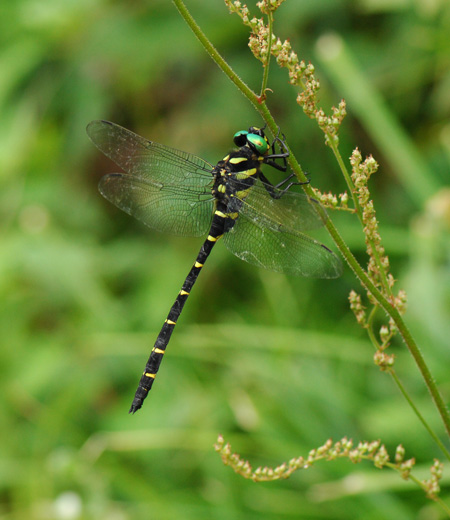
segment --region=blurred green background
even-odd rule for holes
[[[392,454],[398,442],[417,460],[417,476],[427,478],[433,456],[441,456],[389,378],[372,364],[373,349],[348,309],[348,291],[360,288],[348,268],[338,281],[291,279],[245,265],[219,244],[210,257],[179,322],[155,386],[143,409],[133,417],[127,414],[141,372],[157,333],[203,241],[155,234],[102,199],[95,186],[102,175],[117,168],[94,148],[84,132],[88,121],[100,118],[112,120],[146,137],[197,154],[214,163],[229,150],[234,132],[262,122],[244,98],[213,64],[169,1],[12,0],[0,6],[0,336],[1,340],[0,519],[7,519],[350,519],[439,519],[443,513],[413,485],[387,470],[379,471],[366,462],[356,467],[345,461],[322,463],[283,482],[259,484],[243,480],[222,464],[212,447],[219,432],[253,465],[276,465],[322,444],[327,438],[382,439]],[[349,115],[342,126],[341,151],[344,158],[358,145],[364,155],[373,153],[382,166],[371,182],[382,235],[398,285],[410,294],[407,320],[446,399],[449,395],[449,221],[450,95],[450,6],[447,0],[319,0],[315,2],[288,0],[277,12],[275,33],[288,39],[301,57],[314,63],[322,85],[321,102],[326,109],[346,97]],[[272,64],[269,105],[315,187],[338,192],[346,188],[320,132],[295,103],[295,92],[287,85],[285,73]],[[188,7],[207,35],[252,88],[259,89],[262,71],[247,49],[247,31],[219,0],[188,0]],[[424,415],[442,436],[443,430],[414,364],[398,339],[391,349],[397,356],[397,370]],[[342,235],[365,264],[363,237],[353,217],[333,214]],[[447,475],[442,496],[448,500]]]

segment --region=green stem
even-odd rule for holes
[[[269,35],[268,40],[268,45],[266,61],[264,65],[264,69],[263,78],[261,89],[260,98],[263,101],[266,97],[265,92],[267,87],[269,74],[269,68],[271,56],[272,39],[273,19],[273,13],[269,9],[268,16],[268,31]]]
[[[392,319],[417,365],[431,396],[440,415],[448,435],[450,438],[450,415],[441,395],[425,361],[415,341],[397,309],[391,304],[373,283],[366,273],[361,267],[345,243],[330,218],[325,220],[325,226],[332,237],[336,245],[346,261],[362,284],[372,295],[379,304]],[[289,158],[289,163],[291,167],[297,174],[302,179],[303,173],[295,157],[293,156]],[[304,186],[305,191],[309,196],[314,197],[313,189],[308,185]],[[447,450],[445,450],[446,455],[447,457]]]
[[[369,338],[371,341],[375,349],[377,350],[381,347],[380,346],[375,336],[373,329],[373,323],[378,307],[377,305],[374,305],[371,312],[370,313],[367,322],[367,327],[366,327],[368,334]]]
[[[326,218],[325,226],[348,264],[362,284],[372,295],[379,304],[392,319],[417,365],[444,424],[447,433],[450,438],[450,415],[421,353],[416,343],[398,311],[385,297],[379,290],[361,267],[343,240],[330,218]],[[246,96],[267,123],[271,131],[275,134],[277,130],[277,126],[265,103],[261,103],[257,96],[240,78],[225,61],[200,29],[188,11],[182,0],[172,0],[180,13],[211,57],[242,93]],[[288,162],[300,180],[307,180],[295,156],[291,153]],[[311,186],[305,184],[304,191],[311,197],[315,197]]]
[[[450,436],[450,415],[441,395],[418,346],[415,341],[397,309],[393,306],[389,302],[373,283],[358,263],[349,249],[339,234],[333,223],[328,219],[325,224],[336,245],[355,274],[365,288],[371,293],[374,298],[394,322],[402,338],[416,363],[440,415],[448,435]]]
[[[427,494],[427,489],[423,482],[411,473],[410,473],[407,480],[410,480],[418,486]],[[435,502],[439,504],[442,509],[450,516],[450,507],[438,496],[433,496],[432,498]],[[388,462],[384,465],[396,471],[401,474],[401,470],[400,470],[393,464]]]
[[[419,420],[423,425],[448,460],[450,461],[450,453],[448,450],[436,434],[431,428],[416,406],[412,400],[403,384],[398,377],[395,371],[392,368],[389,372],[403,395]]]
[[[441,450],[447,459],[450,460],[450,453],[422,415],[414,403],[406,389],[393,368],[386,370],[392,377],[400,391],[419,420]],[[367,322],[367,329],[369,337],[376,350],[380,349],[380,346],[375,336],[372,324],[379,306],[374,305],[369,315]]]
[[[450,507],[439,497],[435,497],[434,499],[446,513],[450,516]]]
[[[208,39],[197,24],[187,9],[182,0],[173,0],[173,2],[183,18],[189,26],[195,35],[213,60],[245,96],[256,106],[258,105],[258,97],[236,73],[231,68]]]
[[[264,101],[264,97],[260,97],[252,90],[248,86],[233,70],[223,58],[217,50],[208,39],[197,24],[187,9],[182,0],[172,0],[183,18],[189,26],[202,45],[213,60],[218,66],[229,78],[251,103],[266,122],[272,133],[275,135],[277,131],[277,126],[273,118]],[[301,171],[305,181],[307,180],[297,162],[298,171]]]
[[[331,148],[340,168],[348,188],[352,197],[353,203],[359,218],[362,223],[362,212],[351,177],[348,172],[347,168],[344,162],[337,146],[334,141],[332,137],[328,135],[328,141],[330,148]]]

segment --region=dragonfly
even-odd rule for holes
[[[286,173],[289,153],[283,139],[278,136],[270,143],[262,128],[254,127],[235,133],[233,140],[236,147],[215,165],[195,155],[148,140],[112,122],[97,120],[87,126],[87,134],[96,147],[122,169],[123,173],[111,173],[102,177],[99,183],[99,191],[108,201],[154,230],[173,235],[198,237],[207,236],[170,310],[152,349],[129,411],[133,414],[140,409],[153,384],[174,328],[202,268],[216,243],[220,238],[231,253],[252,265],[288,275],[332,279],[342,274],[342,262],[329,248],[303,232],[323,227],[327,217],[325,211],[316,200],[303,194],[291,191],[293,172],[274,186],[263,174],[261,166],[265,165]]]

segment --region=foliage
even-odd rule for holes
[[[381,370],[390,373],[413,410],[445,455],[450,461],[450,453],[420,413],[394,370],[394,356],[385,353],[393,337],[399,333],[414,359],[441,417],[444,426],[450,437],[450,415],[424,358],[402,317],[406,310],[406,293],[401,289],[396,296],[392,291],[395,281],[389,270],[389,262],[379,233],[374,204],[370,197],[368,182],[370,176],[378,170],[378,165],[371,155],[363,162],[360,152],[356,147],[349,161],[353,171],[350,177],[339,150],[339,129],[346,114],[345,102],[341,101],[338,109],[334,108],[332,116],[327,116],[322,108],[318,106],[318,96],[320,85],[314,74],[314,67],[300,60],[287,39],[283,44],[272,32],[274,14],[285,0],[263,0],[256,5],[267,18],[267,26],[263,19],[251,18],[247,6],[238,1],[225,0],[230,11],[238,14],[251,31],[249,46],[256,58],[261,61],[264,68],[263,81],[260,94],[253,93],[220,57],[190,16],[181,0],[174,0],[180,12],[211,56],[242,92],[252,102],[273,132],[276,127],[275,122],[266,105],[266,96],[269,65],[272,53],[280,66],[288,69],[290,83],[300,89],[296,100],[309,118],[315,119],[325,135],[325,144],[331,148],[352,196],[355,214],[359,217],[365,237],[366,251],[369,258],[367,269],[363,270],[341,237],[330,219],[323,215],[324,223],[347,262],[365,289],[372,307],[370,316],[367,320],[359,295],[352,290],[350,294],[351,307],[359,324],[368,330],[369,337],[377,350],[374,360]],[[260,479],[259,469],[253,474],[247,463],[241,462],[238,455],[230,462],[229,444],[223,448],[220,439],[216,450],[222,452],[224,461],[231,464],[237,472],[256,481]],[[262,472],[265,480],[285,478],[295,469],[308,467],[316,460],[314,455],[305,461],[301,456],[286,471],[284,463],[274,471]],[[326,204],[330,197],[325,197],[305,183],[307,179],[293,154],[287,160],[309,196],[317,195]],[[380,328],[380,342],[376,339],[372,318],[381,307],[386,313],[390,323]],[[388,457],[385,449],[383,445],[373,455],[376,466],[381,468],[388,464]],[[352,444],[345,441],[343,454],[355,460]],[[435,499],[440,487],[433,485],[431,493],[426,485],[427,495]],[[433,468],[438,464],[440,477],[442,472],[442,466],[437,461],[432,467],[432,475],[437,476]],[[329,453],[330,445],[325,448],[325,456],[333,460]],[[344,209],[349,210],[347,203],[342,194],[340,200],[345,200]],[[450,514],[450,508],[441,502],[442,507]],[[337,197],[331,196],[332,206],[338,208],[334,202]],[[385,460],[380,464],[381,450]],[[391,466],[402,471],[400,467]],[[320,448],[320,456],[324,450]]]
[[[215,161],[223,156],[237,130],[261,123],[261,118],[206,57],[170,2],[17,1],[2,7],[0,71],[0,163],[2,242],[0,254],[2,400],[1,511],[4,518],[173,518],[268,519],[279,518],[376,519],[441,518],[440,508],[418,492],[415,484],[369,467],[350,472],[347,461],[316,465],[288,480],[255,486],[221,466],[211,448],[219,430],[248,458],[263,466],[309,451],[327,437],[381,438],[391,454],[400,442],[416,459],[414,473],[420,481],[430,480],[429,465],[441,453],[384,373],[374,369],[370,342],[362,335],[347,308],[346,295],[356,286],[350,270],[338,281],[289,280],[278,274],[254,270],[218,246],[194,291],[168,351],[164,369],[143,412],[130,419],[127,410],[144,360],[201,242],[149,234],[142,226],[109,207],[96,192],[96,180],[112,168],[94,151],[83,131],[90,119],[109,118],[145,136]],[[406,289],[409,304],[405,317],[444,396],[448,402],[448,257],[448,192],[442,186],[449,175],[449,43],[450,9],[447,2],[297,2],[290,0],[277,11],[277,31],[316,66],[315,77],[321,79],[320,106],[332,106],[344,96],[348,115],[338,130],[342,157],[349,157],[358,142],[362,158],[372,151],[381,167],[369,182],[380,232],[398,287]],[[325,149],[316,125],[298,111],[284,72],[271,64],[265,93],[286,138],[319,191],[344,191],[329,147]],[[249,59],[246,29],[227,13],[222,1],[189,1],[190,10],[206,34],[249,85],[261,84],[259,62]],[[363,313],[371,303],[361,295],[351,304],[364,322],[380,332],[376,341],[386,354],[395,354],[395,368],[427,423],[443,439],[443,430],[425,388],[400,339],[379,314]],[[365,244],[348,211],[330,212],[333,221],[359,261],[364,261]],[[444,467],[440,497],[447,504],[448,470]]]

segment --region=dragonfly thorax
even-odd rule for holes
[[[255,153],[248,146],[244,146],[231,152],[213,168],[212,173],[214,180],[212,191],[213,196],[219,201],[227,203],[232,203],[234,199],[243,200],[252,186],[254,185],[259,175],[261,162]]]

